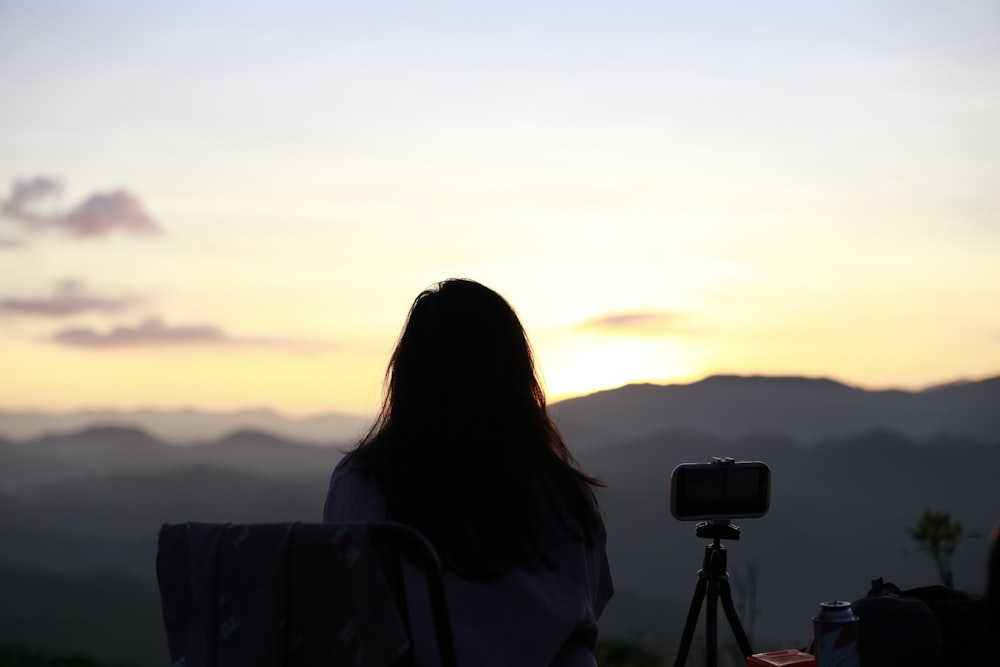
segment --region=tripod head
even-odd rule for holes
[[[711,538],[717,545],[722,539],[739,540],[740,536],[740,528],[728,519],[712,519],[714,520],[700,522],[696,524],[696,537]]]

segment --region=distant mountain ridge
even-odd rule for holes
[[[190,409],[181,410],[101,411],[84,411],[67,414],[50,414],[42,412],[0,412],[0,438],[21,441],[52,435],[65,434],[100,426],[113,426],[138,428],[161,440],[173,445],[190,445],[217,440],[239,430],[255,430],[313,445],[339,445],[357,439],[370,423],[362,416],[334,412],[300,418],[288,417],[272,410],[260,409],[225,412],[206,412]]]
[[[328,475],[342,454],[341,447],[318,447],[252,430],[238,431],[216,441],[189,447],[175,447],[133,427],[99,426],[73,433],[45,436],[18,444],[0,440],[0,494],[82,478],[110,478],[125,475],[148,474],[195,469],[229,470],[270,479],[288,479]]]
[[[991,444],[1000,444],[1000,377],[934,386],[918,391],[861,389],[825,378],[717,375],[689,384],[634,384],[557,402],[551,406],[554,417],[570,444],[579,448],[625,437],[644,437],[665,431],[690,430],[723,438],[758,432],[781,432],[805,442],[832,436],[845,436],[874,429],[888,429],[918,439],[941,436],[969,437]],[[332,412],[303,418],[288,417],[273,411],[260,409],[223,413],[208,413],[191,410],[167,411],[93,411],[59,415],[31,412],[0,412],[0,438],[19,441],[106,425],[137,427],[166,443],[187,445],[215,441],[237,431],[254,430],[306,444],[343,446],[359,438],[372,421],[368,417]]]
[[[716,375],[688,385],[631,385],[564,401],[553,406],[553,413],[567,441],[581,449],[612,440],[642,438],[668,431],[690,431],[718,437],[737,437],[754,433],[780,433],[808,444],[823,438],[843,437],[874,430],[890,430],[918,440],[940,437],[970,438],[992,445],[1000,445],[1000,377],[932,387],[918,392],[895,390],[874,391],[856,388],[828,379],[789,377]]]

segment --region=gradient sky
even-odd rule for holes
[[[273,407],[295,414],[334,410],[371,414],[378,404],[384,366],[413,296],[434,281],[454,276],[478,279],[507,296],[531,336],[552,399],[636,381],[685,382],[718,372],[826,376],[869,388],[913,387],[1000,374],[1000,6],[992,1],[820,2],[190,2],[0,1],[0,409]]]

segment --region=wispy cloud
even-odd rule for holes
[[[0,203],[0,214],[21,223],[30,228],[39,229],[45,227],[50,219],[54,217],[51,212],[40,210],[45,208],[46,204],[53,201],[62,191],[62,185],[60,181],[46,177],[38,177],[25,181],[19,180],[14,182],[11,189],[11,195]]]
[[[100,332],[90,328],[71,328],[60,331],[54,337],[55,341],[67,345],[91,348],[109,348],[147,346],[163,346],[213,344],[223,344],[233,341],[221,328],[208,325],[180,326],[169,326],[157,318],[151,318],[134,327],[126,326],[116,327],[106,332]]]
[[[616,335],[645,336],[660,337],[680,335],[687,332],[681,324],[682,316],[677,313],[659,310],[642,310],[610,313],[603,314],[580,323],[574,329],[578,331]]]
[[[332,348],[333,344],[317,341],[229,335],[223,328],[212,325],[168,325],[158,318],[150,318],[135,326],[119,326],[103,332],[90,328],[70,328],[59,331],[51,338],[54,342],[69,346],[103,350],[133,348],[152,348],[206,346],[273,348],[302,353],[319,352]]]
[[[135,298],[113,298],[101,297],[90,294],[81,282],[69,280],[57,284],[50,295],[30,298],[0,298],[0,311],[15,314],[55,317],[71,316],[87,312],[103,312],[108,313],[117,312],[136,304],[139,300]]]
[[[95,238],[118,232],[142,235],[157,235],[162,233],[161,227],[146,211],[141,201],[134,195],[123,189],[93,194],[66,212],[58,212],[56,204],[63,187],[61,181],[46,177],[38,177],[33,179],[14,181],[10,196],[0,202],[0,215],[19,224],[30,234],[52,230],[60,231],[73,238]]]

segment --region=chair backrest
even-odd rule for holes
[[[188,667],[252,667],[332,665],[395,667],[429,663],[417,656],[411,628],[428,626],[411,618],[413,586],[427,586],[425,598],[419,590],[413,597],[428,603],[435,639],[430,663],[454,667],[456,662],[440,561],[427,539],[409,526],[390,522],[367,524],[213,524],[201,523],[165,524],[161,527],[156,566],[167,642],[173,664]],[[416,569],[422,582],[414,583],[409,573]]]

